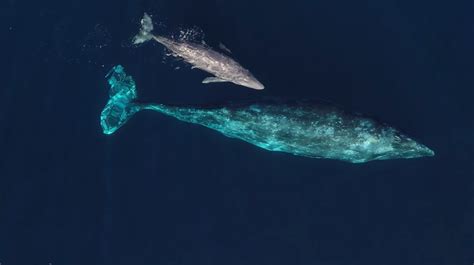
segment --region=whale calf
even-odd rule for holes
[[[215,76],[206,78],[201,82],[205,83],[224,82],[231,82],[235,84],[258,90],[264,89],[264,85],[257,80],[252,74],[233,59],[214,50],[204,44],[199,44],[183,40],[176,40],[152,34],[153,28],[153,23],[151,17],[145,13],[141,21],[141,28],[139,32],[133,39],[133,44],[139,44],[153,39],[163,45],[172,52],[174,56],[179,57],[196,68],[206,71]]]
[[[142,110],[152,110],[174,117],[179,120],[204,126],[220,132],[226,136],[242,140],[267,150],[284,152],[307,157],[318,158],[335,159],[355,163],[367,162],[373,160],[381,160],[433,156],[434,152],[426,146],[417,142],[394,128],[377,122],[369,118],[345,112],[338,108],[327,104],[291,103],[250,103],[208,107],[185,106],[176,106],[160,104],[140,104],[135,102],[137,95],[134,80],[124,72],[124,68],[119,65],[113,68],[107,76],[110,87],[110,97],[101,114],[101,126],[105,134],[111,134],[126,123],[130,117]]]

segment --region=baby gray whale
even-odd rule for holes
[[[227,137],[236,138],[270,151],[278,151],[306,157],[334,159],[355,163],[361,163],[376,160],[411,158],[433,156],[434,152],[424,145],[417,142],[394,128],[363,116],[345,112],[337,107],[325,104],[291,103],[254,103],[209,107],[195,107],[175,106],[160,104],[141,104],[136,102],[137,94],[134,80],[124,72],[124,68],[118,64],[107,75],[110,88],[110,97],[101,114],[101,126],[105,134],[111,134],[126,123],[130,117],[142,110],[151,110],[174,117],[179,120],[204,126],[222,133]]]
[[[207,72],[215,76],[206,78],[201,82],[205,83],[224,82],[231,82],[235,84],[258,90],[264,89],[263,84],[258,81],[250,72],[230,57],[213,50],[206,45],[183,40],[176,40],[152,34],[153,28],[153,23],[151,17],[145,13],[141,21],[141,28],[139,32],[133,39],[133,44],[139,44],[153,39],[163,45],[172,52],[174,56],[182,58],[186,62],[197,68]]]

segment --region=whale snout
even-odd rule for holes
[[[262,90],[265,88],[263,84],[254,77],[252,75],[248,75],[246,76],[238,79],[234,81],[232,81],[236,84],[250,88],[257,90]]]
[[[265,88],[264,85],[257,80],[254,80],[256,81],[252,83],[250,87],[251,88],[258,90],[263,90]]]
[[[257,80],[255,79],[251,80],[245,81],[242,82],[239,82],[239,86],[240,85],[257,90],[263,90],[265,88],[264,85]]]
[[[434,156],[435,152],[431,149],[424,145],[408,137],[403,135],[399,135],[393,145],[394,149],[394,153],[401,158],[408,158],[429,157]]]
[[[435,154],[435,152],[431,149],[425,146],[420,144],[418,144],[422,146],[420,148],[419,146],[418,154],[419,152],[420,156],[434,156]]]
[[[407,148],[403,148],[399,149],[399,153],[400,153],[402,157],[407,158],[428,157],[430,157],[435,155],[434,151],[423,145],[418,143],[415,144],[417,145],[413,145]]]

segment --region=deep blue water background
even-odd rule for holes
[[[322,1],[187,0],[123,1],[35,1],[5,0],[0,3],[1,32],[0,143],[0,259],[1,265],[34,264],[286,265],[399,264],[472,264],[474,260],[474,124],[472,103],[474,96],[474,5],[472,1],[350,0]],[[183,123],[156,113],[140,113],[113,136],[102,135],[98,117],[108,97],[105,75],[114,64],[122,64],[137,82],[141,100],[162,103],[200,103],[259,98],[264,96],[329,100],[349,109],[369,114],[400,128],[436,151],[435,158],[351,164],[336,161],[312,159],[266,151],[202,127]],[[220,41],[232,50],[235,57],[267,86],[263,93],[229,84],[204,85],[199,82],[208,75],[168,60],[163,64],[163,48],[151,43],[135,49],[129,44],[144,10],[168,26],[161,32],[170,33],[181,27],[200,26],[206,34],[206,41],[215,48]]]

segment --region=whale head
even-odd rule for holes
[[[397,131],[393,131],[395,132],[387,139],[385,139],[391,148],[377,154],[376,160],[397,159],[403,158],[404,159],[435,156],[435,154],[433,150],[424,145],[401,133]]]
[[[246,71],[246,73],[239,76],[232,81],[234,83],[238,85],[244,86],[250,88],[257,90],[262,90],[264,89],[264,85],[255,78],[250,72]]]
[[[431,156],[435,155],[434,151],[422,144],[414,140],[409,137],[402,134],[398,134],[393,141],[392,145],[400,157],[407,158],[413,158]]]

